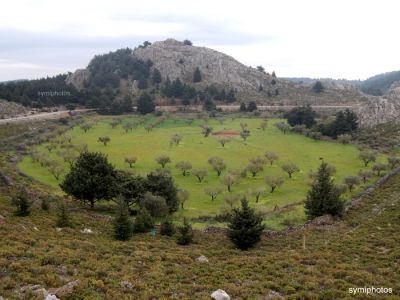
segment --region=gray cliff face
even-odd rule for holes
[[[249,91],[257,92],[260,85],[265,88],[271,85],[272,76],[263,73],[255,69],[244,65],[227,55],[211,49],[203,47],[190,46],[173,39],[168,39],[161,42],[156,42],[145,48],[136,49],[133,54],[137,57],[143,60],[152,60],[155,67],[159,69],[164,79],[168,77],[172,80],[179,78],[187,83],[192,81],[194,71],[198,67],[202,75],[202,85],[211,84],[211,83],[228,86],[233,86],[238,92]]]
[[[379,124],[390,123],[400,123],[400,97],[396,99],[383,97],[374,97],[364,103],[356,110],[358,115],[359,119],[360,126],[365,127],[372,127]]]

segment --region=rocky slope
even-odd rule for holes
[[[153,43],[145,47],[139,47],[132,51],[131,55],[144,61],[151,60],[153,64],[152,69],[157,68],[165,81],[167,77],[171,80],[178,78],[183,82],[191,85],[198,89],[211,85],[227,88],[232,88],[236,91],[238,100],[243,101],[255,100],[261,103],[283,105],[303,104],[307,103],[321,105],[341,105],[356,104],[365,100],[364,96],[354,87],[346,85],[335,85],[327,84],[324,92],[318,94],[313,92],[311,86],[305,86],[285,79],[275,78],[269,73],[244,65],[228,55],[208,48],[189,45],[173,39]],[[79,89],[83,89],[83,83],[91,75],[88,69],[79,70],[67,77],[67,82],[72,84]],[[129,78],[120,78],[120,89],[126,93],[138,93],[137,82]],[[201,82],[193,83],[193,75],[196,68],[200,69],[202,76]]]

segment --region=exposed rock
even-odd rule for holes
[[[389,99],[382,97],[374,97],[364,103],[356,110],[359,120],[360,126],[365,127],[371,127],[380,124],[393,122],[398,123],[400,119],[400,102],[393,99]]]
[[[48,291],[39,285],[28,285],[21,287],[19,291],[19,294],[23,295],[23,296],[31,294],[36,296],[45,298],[48,294]]]
[[[230,300],[230,296],[223,290],[221,289],[219,289],[215,291],[211,294],[211,298],[215,300]]]
[[[48,290],[49,293],[58,297],[63,297],[69,294],[73,293],[75,287],[79,285],[81,281],[79,279],[71,282],[70,282],[63,286],[59,288],[52,288]]]
[[[83,89],[84,85],[84,82],[89,78],[90,74],[89,70],[85,69],[78,69],[73,73],[69,74],[66,79],[66,83],[68,84],[72,84],[74,86],[79,90]]]
[[[56,230],[57,232],[61,232],[62,230],[62,228],[57,227]]]
[[[203,255],[202,255],[196,258],[196,260],[197,262],[202,263],[209,263],[209,261],[207,257]]]
[[[60,300],[56,295],[48,294],[45,299],[46,300]]]
[[[272,290],[270,291],[269,291],[267,295],[262,298],[264,300],[283,300],[286,298],[284,297],[279,293],[273,290]]]
[[[0,300],[7,300],[1,296],[0,295]]]
[[[93,234],[94,233],[91,229],[87,228],[85,228],[79,232],[82,232],[80,233],[89,234]]]
[[[124,281],[120,282],[120,287],[125,290],[132,290],[134,288],[133,284],[127,281]]]

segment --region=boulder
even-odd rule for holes
[[[44,298],[48,295],[48,291],[44,288],[39,285],[28,285],[21,287],[19,291],[19,294],[22,294],[23,296],[31,294],[36,295],[34,296]]]
[[[209,263],[209,261],[207,257],[203,255],[202,255],[196,258],[196,260],[197,262],[202,263]]]
[[[134,288],[133,284],[127,281],[123,281],[120,283],[120,287],[125,290],[132,290]]]
[[[73,293],[75,287],[79,285],[80,284],[80,280],[78,279],[79,280],[72,281],[61,287],[57,288],[52,288],[48,290],[49,293],[53,295],[55,295],[59,297],[63,297],[69,294]]]
[[[270,291],[269,291],[267,295],[266,295],[261,299],[266,300],[283,300],[286,298],[284,297],[279,293],[273,290],[272,290]]]
[[[87,234],[91,234],[94,233],[91,229],[87,228],[83,228],[85,229],[81,230],[81,233]]]
[[[46,300],[60,300],[56,295],[48,294],[45,299]]]
[[[211,294],[211,298],[215,300],[230,300],[230,296],[223,290],[221,289],[219,289],[215,291]]]

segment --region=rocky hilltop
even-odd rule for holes
[[[365,100],[365,96],[352,86],[343,84],[327,84],[323,93],[314,93],[311,85],[307,86],[274,76],[272,69],[268,72],[244,65],[228,55],[209,48],[190,45],[173,39],[168,39],[144,46],[138,47],[131,51],[130,56],[143,61],[151,61],[151,71],[157,68],[160,72],[165,83],[166,77],[172,81],[178,77],[182,82],[194,87],[198,90],[212,85],[222,88],[235,90],[238,102],[244,102],[255,100],[260,103],[275,105],[298,105],[307,103],[317,105],[354,105]],[[90,70],[90,63],[88,68],[79,70],[67,77],[67,82],[79,89],[84,88],[84,82],[94,75]],[[139,90],[137,80],[128,76],[120,79],[119,90],[125,93],[138,94]],[[193,83],[193,75],[197,67],[200,71],[202,78],[200,82]],[[114,74],[119,74],[119,70],[115,70]]]

